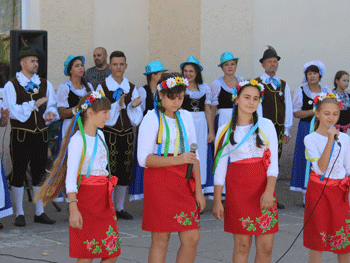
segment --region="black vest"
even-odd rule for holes
[[[184,97],[184,102],[183,100],[182,108],[191,112],[198,112],[203,111],[205,110],[205,106],[206,94],[204,94],[201,98],[197,99],[192,99],[187,93]]]
[[[307,96],[304,91],[303,87],[300,88],[302,89],[303,101],[302,110],[311,110],[313,109],[313,99]],[[305,118],[300,119],[301,121],[308,122],[310,123],[313,117],[314,116],[310,116]],[[310,105],[309,101],[311,101],[312,102]]]
[[[218,97],[218,103],[217,108],[219,109],[224,108],[228,108],[232,109],[233,105],[232,97],[232,93],[231,92],[227,92],[224,88],[221,87],[220,93]]]

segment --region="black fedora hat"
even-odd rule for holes
[[[39,58],[39,55],[32,46],[25,46],[20,49],[19,55],[17,59],[20,60],[25,57],[32,56],[37,56],[35,57]]]
[[[259,60],[262,64],[264,60],[268,58],[275,57],[276,57],[279,62],[280,58],[277,54],[276,50],[271,46],[268,45],[268,49],[266,50],[265,51],[262,58]]]

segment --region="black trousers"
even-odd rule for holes
[[[109,161],[112,175],[118,177],[118,185],[126,186],[130,184],[132,174],[133,152],[133,144],[134,134],[132,128],[125,132],[118,132],[105,126],[103,130],[105,138],[106,143],[108,147],[109,153]]]
[[[10,180],[10,185],[17,187],[23,187],[28,164],[29,162],[32,178],[32,186],[38,186],[41,182],[45,174],[45,169],[47,160],[48,144],[48,129],[38,133],[34,133],[23,130],[17,129],[12,129],[10,135],[10,152],[12,163],[12,174]]]
[[[278,159],[280,159],[282,152],[283,143],[284,133],[284,125],[280,125],[276,123],[275,126],[274,124],[276,130],[278,141]]]

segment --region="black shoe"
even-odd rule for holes
[[[3,227],[3,224],[1,222],[0,224],[0,229],[4,228]]]
[[[48,217],[45,213],[43,213],[39,216],[36,216],[35,214],[34,218],[34,222],[37,223],[47,224],[51,224],[51,225],[55,223],[56,221],[49,218]]]
[[[280,209],[285,209],[285,206],[282,204],[278,202],[277,203],[277,208]]]
[[[117,218],[120,219],[133,220],[133,216],[126,211],[124,210],[120,210],[122,211],[116,211]]]
[[[24,227],[26,224],[24,215],[20,215],[16,217],[15,221],[14,225],[15,223],[15,226],[22,227]]]

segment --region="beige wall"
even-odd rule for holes
[[[210,85],[212,81],[223,75],[222,69],[217,66],[220,61],[220,57],[223,52],[228,51],[232,53],[235,57],[239,57],[239,61],[236,73],[235,74],[250,79],[252,70],[252,59],[253,23],[252,11],[253,0],[242,1],[238,0],[201,0],[201,17],[201,62],[204,68],[203,74],[205,82]]]
[[[153,0],[149,0],[150,5],[149,18],[149,45],[150,61],[157,60],[161,60],[161,61],[165,67],[172,71],[180,72],[180,64],[185,61],[191,55],[199,59],[200,59],[201,45],[201,0],[179,0],[175,1]]]
[[[91,51],[93,48],[93,39],[94,35],[93,30],[93,16],[94,0],[88,0],[62,1],[46,0],[40,0],[40,29],[48,31],[48,79],[52,84],[56,88],[68,78],[63,74],[65,60],[70,54],[77,55],[82,55],[86,57],[91,56]]]
[[[335,2],[329,1],[304,0],[282,1],[277,0],[263,1],[255,0],[253,12],[254,21],[253,46],[254,51],[253,55],[254,59],[253,70],[254,75],[260,74],[263,69],[258,61],[267,47],[263,45],[269,44],[275,47],[281,57],[278,73],[279,76],[288,82],[293,91],[300,85],[303,78],[303,65],[310,60],[321,60],[325,65],[327,70],[323,81],[331,88],[333,87],[333,79],[337,71],[342,69],[350,71],[350,55],[349,51],[350,47],[350,42],[348,37],[350,33],[350,18],[349,14],[350,6],[350,1],[344,0]]]
[[[94,0],[93,27],[93,47],[102,46],[107,49],[108,54],[115,50],[119,50],[124,52],[126,56],[128,65],[125,75],[129,80],[139,86],[145,84],[145,78],[142,74],[147,63],[149,63],[149,37],[148,33],[149,25],[149,0],[126,1],[122,0]],[[92,49],[87,58],[87,65],[93,66],[92,53]]]

